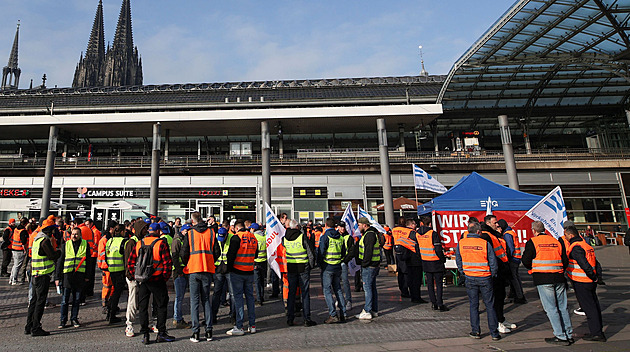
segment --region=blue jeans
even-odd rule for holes
[[[340,265],[331,265],[327,264],[322,272],[322,284],[325,300],[328,307],[329,316],[336,316],[337,312],[335,306],[335,297],[333,297],[333,291],[338,302],[343,315],[346,316],[345,302],[341,286],[341,278],[342,270]]]
[[[236,328],[243,329],[244,311],[243,293],[245,296],[247,306],[249,325],[251,327],[255,326],[255,300],[253,292],[253,285],[254,275],[244,275],[233,273],[228,273],[229,288],[232,294],[232,301],[236,315]]]
[[[287,309],[287,320],[293,321],[295,317],[295,305],[296,295],[298,284],[301,289],[301,295],[303,307],[303,313],[304,321],[308,321],[311,320],[310,302],[310,270],[305,270],[305,272],[299,273],[287,273],[288,288]],[[271,275],[276,275],[273,271]]]
[[[200,333],[199,312],[199,307],[200,300],[203,307],[206,326],[206,331],[212,331],[212,314],[210,296],[210,285],[212,281],[212,273],[201,272],[199,273],[191,273],[189,276],[191,316],[192,329],[193,333]]]
[[[262,303],[264,299],[265,279],[267,274],[267,262],[255,262],[254,277],[254,281],[256,289],[257,300]]]
[[[478,277],[466,276],[466,288],[469,299],[470,307],[470,313],[471,333],[480,333],[479,304],[479,298],[480,294],[486,308],[488,322],[488,326],[491,336],[495,337],[499,336],[498,327],[498,322],[494,306],[493,282],[491,277]]]
[[[217,317],[220,305],[225,299],[227,291],[229,285],[227,279],[227,274],[215,273],[214,276],[214,291],[212,301],[212,309],[213,317]],[[229,314],[229,315],[233,315],[232,314],[233,309],[231,304]]]
[[[174,278],[174,282],[175,290],[176,295],[174,305],[174,312],[173,319],[178,322],[184,321],[183,314],[183,302],[186,291],[188,287],[188,275],[182,275],[184,276]]]
[[[373,312],[378,313],[378,297],[376,285],[376,277],[380,271],[380,267],[363,267],[361,271],[362,278],[363,282],[363,287],[365,295],[365,303],[364,310],[367,312]]]
[[[60,321],[64,325],[68,320],[68,309],[70,302],[72,296],[72,302],[71,321],[77,319],[80,305],[81,290],[74,290],[70,288],[65,288],[64,286],[62,294],[63,293],[61,304],[61,308]]]
[[[537,285],[538,292],[544,309],[552,326],[555,337],[564,340],[572,338],[573,331],[569,313],[567,307],[567,302],[566,285],[562,283]]]
[[[348,272],[348,265],[344,263],[341,263],[342,272],[341,277],[341,281],[342,287],[344,294],[344,298],[346,302],[352,302],[351,289],[349,281]]]

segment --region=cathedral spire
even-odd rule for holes
[[[19,85],[19,81],[21,70],[18,66],[18,54],[19,32],[20,22],[18,19],[17,27],[12,48],[9,58],[8,65],[3,68],[2,83],[0,89],[17,89]]]
[[[131,4],[130,0],[123,0],[121,7],[115,35],[111,48],[107,53],[105,77],[104,84],[108,86],[142,85],[143,77],[137,49],[133,43],[133,38],[131,8]]]
[[[75,73],[72,87],[85,87],[102,86],[106,55],[105,50],[104,25],[104,21],[102,0],[99,0],[86,52],[84,57],[82,52],[80,60]]]

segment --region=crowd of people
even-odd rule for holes
[[[101,272],[101,295],[102,311],[109,325],[125,324],[125,336],[135,337],[134,323],[139,323],[144,345],[151,343],[151,332],[157,332],[156,342],[174,341],[166,327],[191,329],[190,342],[211,341],[220,306],[229,306],[229,317],[233,327],[225,333],[233,337],[256,332],[256,305],[264,305],[267,282],[272,286],[271,298],[283,297],[287,326],[293,326],[300,311],[305,327],[315,326],[310,307],[311,272],[318,267],[328,314],[325,324],[345,323],[352,308],[350,277],[354,276],[354,291],[364,291],[365,302],[356,319],[371,322],[379,313],[376,281],[382,264],[396,271],[400,296],[415,304],[430,303],[432,309],[439,312],[449,311],[442,298],[447,254],[439,234],[431,228],[431,218],[408,219],[401,217],[395,227],[379,232],[367,217],[357,219],[360,236],[352,236],[344,222],[329,218],[322,224],[301,224],[282,213],[279,220],[287,231],[276,251],[275,263],[268,263],[266,232],[262,224],[234,219],[219,224],[212,215],[205,219],[196,211],[184,222],[178,218],[170,222],[155,216],[121,222],[109,221],[101,232],[91,219],[75,219],[68,224],[52,215],[39,221],[31,219],[10,220],[3,234],[3,258],[1,275],[9,278],[9,285],[29,285],[29,300],[25,334],[32,336],[50,335],[41,325],[50,285],[55,285],[62,297],[58,328],[80,327],[79,312],[87,297],[93,296],[97,270]],[[532,223],[533,238],[525,242],[501,219],[489,214],[481,222],[470,217],[468,231],[462,234],[454,253],[461,281],[465,285],[470,304],[471,338],[481,338],[479,315],[479,298],[485,303],[490,335],[494,341],[518,327],[504,316],[507,287],[513,304],[527,304],[518,270],[521,263],[532,275],[544,309],[552,325],[554,337],[545,339],[548,343],[569,345],[575,341],[567,306],[567,277],[572,285],[580,306],[577,312],[586,315],[591,334],[584,339],[595,341],[606,341],[602,328],[601,310],[595,288],[602,283],[601,268],[589,243],[582,238],[572,222],[565,222],[565,235],[558,240],[547,234],[541,222]],[[167,284],[172,279],[175,292],[171,324],[167,324],[169,297]],[[118,317],[121,293],[128,289],[125,319]],[[187,290],[190,297],[190,322],[185,322],[182,308]],[[429,302],[421,298],[421,286],[425,277]],[[11,260],[14,264],[9,274],[8,268]]]

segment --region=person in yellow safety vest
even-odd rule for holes
[[[60,252],[53,249],[51,238],[52,233],[55,226],[55,217],[52,215],[42,222],[41,230],[33,241],[32,254],[32,274],[31,278],[33,287],[33,293],[28,308],[27,319],[24,332],[34,337],[39,336],[47,336],[51,334],[42,328],[41,321],[48,294],[51,275],[55,270],[55,263],[60,256]]]
[[[261,229],[259,224],[254,222],[250,224],[249,229],[254,235],[259,243],[254,262],[254,284],[256,288],[257,302],[258,306],[262,306],[264,302],[264,298],[265,280],[267,272],[267,250],[266,237]]]
[[[525,299],[522,287],[522,282],[519,273],[519,268],[522,255],[521,248],[524,246],[515,231],[510,227],[505,219],[500,219],[497,223],[498,229],[503,235],[506,246],[506,253],[508,257],[508,263],[511,272],[510,285],[510,293],[507,297],[514,298],[513,303],[518,304],[524,304],[528,301]]]
[[[494,300],[494,306],[499,324],[498,329],[500,333],[510,333],[511,329],[515,329],[517,325],[507,321],[504,315],[504,309],[506,293],[505,289],[509,284],[512,275],[509,267],[506,249],[506,243],[498,229],[497,219],[495,215],[488,215],[484,217],[484,223],[481,224],[481,238],[487,240],[492,247],[496,257],[499,268],[497,276],[493,278]]]
[[[109,300],[108,309],[106,319],[109,325],[116,324],[122,322],[121,318],[116,317],[116,309],[118,306],[121,294],[125,286],[125,275],[124,256],[126,240],[125,238],[126,230],[125,226],[122,223],[115,226],[113,237],[108,240],[105,247],[106,253],[105,257],[106,265],[106,270],[109,272],[113,288],[113,292]]]
[[[298,222],[294,219],[289,219],[288,226],[285,235],[282,240],[282,244],[277,252],[284,252],[284,259],[286,263],[286,275],[288,283],[287,304],[287,325],[294,326],[296,295],[299,286],[301,290],[301,296],[303,307],[304,326],[309,327],[317,325],[317,323],[311,319],[310,298],[310,272],[315,266],[316,262],[314,246],[310,240],[300,231]],[[281,265],[281,272],[284,269]],[[279,249],[284,247],[283,251]]]
[[[378,296],[376,284],[376,277],[379,273],[381,257],[380,252],[380,246],[378,232],[371,224],[369,220],[365,217],[358,218],[358,227],[362,234],[358,244],[358,250],[357,263],[361,265],[362,269],[361,273],[362,277],[365,296],[365,304],[363,310],[357,317],[361,320],[370,320],[378,316]]]
[[[569,263],[567,270],[567,276],[572,281],[576,297],[582,309],[586,314],[590,335],[583,337],[584,340],[603,342],[607,340],[602,330],[603,326],[601,308],[597,295],[596,290],[598,284],[604,284],[600,277],[601,273],[601,267],[597,261],[593,247],[591,246],[579,236],[578,230],[573,226],[569,226],[564,229],[564,234],[570,244],[568,251],[567,249]]]
[[[9,277],[10,275],[8,272],[8,267],[12,258],[12,251],[10,247],[12,240],[13,233],[16,228],[16,220],[12,218],[9,221],[8,226],[4,229],[2,237],[2,243],[0,247],[2,249],[3,259],[0,272],[0,277]]]
[[[166,222],[162,221],[159,223],[162,234],[160,238],[165,238],[169,247],[169,251],[171,250],[172,246],[173,237],[171,235],[171,228]]]
[[[63,287],[62,294],[60,322],[58,328],[62,329],[67,327],[69,305],[72,300],[72,309],[70,317],[70,323],[76,328],[81,327],[78,318],[81,291],[86,283],[86,258],[91,255],[87,241],[82,239],[81,230],[76,228],[71,231],[70,239],[61,246],[61,255],[56,266],[55,282],[57,286]]]
[[[497,260],[490,242],[480,237],[480,223],[469,222],[466,236],[460,240],[456,249],[456,262],[459,272],[466,276],[466,287],[469,303],[471,331],[469,337],[476,339],[481,339],[481,334],[479,314],[479,298],[481,297],[484,303],[486,310],[489,331],[493,340],[500,340],[501,336],[498,330],[498,323],[493,303],[494,295],[492,287],[492,277],[496,275],[498,270]]]
[[[341,264],[342,270],[341,279],[342,289],[344,293],[344,297],[346,304],[346,313],[352,309],[352,301],[351,288],[349,280],[349,269],[348,264],[351,259],[344,258]],[[340,234],[343,239],[346,250],[346,257],[351,256],[351,251],[355,243],[354,239],[353,239],[348,230],[344,221],[340,221],[337,225],[337,230]]]
[[[338,323],[345,323],[347,314],[346,309],[346,304],[341,286],[341,276],[342,272],[341,263],[347,252],[344,242],[344,240],[336,229],[335,219],[329,217],[325,222],[324,232],[320,238],[320,243],[318,247],[318,255],[322,278],[322,286],[325,299],[328,309],[328,317],[325,321],[326,324]],[[335,304],[337,303],[340,310],[338,315]]]

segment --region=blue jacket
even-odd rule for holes
[[[488,262],[490,269],[492,278],[497,276],[498,270],[498,265],[496,257],[491,243],[487,244],[487,254]],[[456,248],[456,262],[458,269],[461,274],[464,274],[462,260],[458,245]],[[479,234],[473,233],[469,233],[466,237],[475,238],[481,238]]]
[[[507,252],[508,258],[512,261],[516,263],[520,263],[520,259],[518,258],[514,258],[513,256],[515,249],[514,240],[512,235],[506,232],[509,230],[512,230],[512,228],[508,226],[505,230],[503,234],[503,237],[506,242],[507,248]]]

